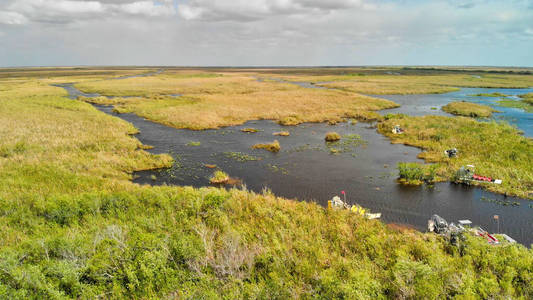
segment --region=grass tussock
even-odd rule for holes
[[[115,299],[188,298],[199,299],[318,298],[331,299],[364,298],[529,298],[533,296],[532,251],[520,245],[493,247],[479,239],[467,236],[462,246],[455,247],[436,235],[389,228],[378,221],[366,219],[346,211],[329,211],[313,203],[297,202],[276,197],[267,191],[259,194],[239,189],[140,186],[129,181],[131,171],[168,165],[167,156],[155,156],[138,149],[139,141],[128,135],[137,131],[130,124],[104,114],[85,103],[66,99],[62,90],[40,85],[33,79],[20,79],[20,84],[0,84],[0,141],[2,152],[0,163],[0,298],[13,299],[55,299],[106,298]]]
[[[340,134],[339,134],[335,132],[328,132],[327,134],[326,132],[325,141],[328,142],[334,142],[340,140],[341,138]]]
[[[425,149],[419,156],[429,162],[438,164],[436,175],[442,178],[451,179],[457,170],[462,166],[470,164],[475,165],[477,174],[504,180],[501,185],[489,184],[481,184],[491,191],[533,199],[533,170],[531,162],[533,161],[533,141],[520,135],[518,130],[505,123],[489,122],[480,122],[470,118],[433,116],[411,117],[400,115],[390,115],[387,120],[378,124],[378,130],[383,134],[391,138],[394,143],[403,143]],[[443,152],[451,148],[458,148],[459,154],[455,159],[449,159]],[[405,130],[403,134],[399,135],[392,134],[391,130],[397,123]]]
[[[276,136],[290,136],[290,132],[286,131],[281,131],[279,132],[274,132],[273,135]]]
[[[279,143],[279,141],[275,140],[271,143],[262,143],[256,144],[251,147],[254,149],[264,149],[268,151],[273,152],[275,153],[280,151],[281,147]]]
[[[497,112],[498,111],[489,106],[474,103],[466,102],[451,102],[441,108],[444,111],[456,115],[471,117],[476,118],[487,118],[491,116],[493,112]]]
[[[249,133],[255,133],[259,132],[259,130],[255,128],[245,128],[241,129],[242,132]]]

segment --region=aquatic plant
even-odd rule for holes
[[[365,141],[361,139],[361,136],[356,134],[348,134],[342,136],[340,140],[328,142],[326,144],[330,151],[330,153],[336,154],[354,151],[356,148],[365,143]]]
[[[271,152],[279,152],[281,148],[279,141],[275,140],[271,143],[262,144],[264,143],[262,143],[256,144],[251,147],[254,149],[263,149],[267,150]]]
[[[250,155],[245,153],[239,152],[225,152],[222,154],[228,158],[234,159],[234,160],[242,162],[249,161],[256,161],[262,159],[259,157]]]
[[[339,134],[335,132],[327,132],[325,138],[326,142],[334,142],[340,140],[341,138],[340,134]]]
[[[200,146],[201,144],[201,142],[197,141],[189,141],[191,142],[187,143],[187,146]]]
[[[451,102],[446,105],[442,107],[442,110],[451,114],[464,116],[476,118],[486,118],[491,116],[493,112],[498,112],[489,106],[473,103],[467,102],[457,101],[459,102]]]

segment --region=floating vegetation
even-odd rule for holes
[[[280,151],[281,147],[278,141],[276,140],[275,139],[272,143],[262,144],[261,143],[253,145],[252,148],[255,149],[264,149],[274,153]]]
[[[192,141],[186,144],[188,146],[200,146],[201,144],[201,142],[197,141]]]
[[[230,178],[228,174],[220,170],[218,170],[214,172],[210,179],[210,182],[213,184],[223,184],[228,182]]]
[[[311,144],[304,144],[306,145],[302,145],[286,150],[286,152],[291,153],[298,152],[302,152],[308,150],[316,150],[320,151],[324,149],[323,148],[319,146],[316,146],[312,147]]]
[[[261,160],[262,158],[250,155],[245,153],[239,152],[226,152],[222,153],[228,158],[230,158],[234,160],[242,162],[249,161],[254,161]]]
[[[274,132],[273,135],[276,136],[289,136],[290,134],[290,132],[286,131],[283,131],[279,132]]]
[[[438,110],[438,108],[436,107],[431,107],[431,110]]]
[[[285,169],[285,168],[270,164],[267,164],[267,167],[270,171],[275,172],[279,172],[283,174],[283,175],[287,175],[289,173],[287,169]]]
[[[505,200],[501,200],[490,198],[488,198],[484,196],[483,195],[480,199],[481,201],[491,203],[497,204],[503,206],[519,206],[521,205],[520,202],[514,201]],[[531,204],[530,203],[530,208],[532,208]]]
[[[357,147],[365,143],[365,141],[361,139],[361,136],[356,134],[350,134],[342,136],[342,139],[340,139],[340,134],[338,140],[331,142],[327,142],[327,146],[330,152],[331,153],[335,154],[339,153],[343,153],[352,151]]]
[[[249,133],[255,133],[259,132],[259,130],[255,128],[245,128],[241,129],[242,132]]]
[[[338,133],[334,132],[328,132],[325,137],[326,142],[332,142],[337,141],[341,139],[341,137]]]

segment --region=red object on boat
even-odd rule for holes
[[[493,181],[492,178],[479,175],[475,174],[474,173],[473,178],[474,180],[483,181],[491,182]]]

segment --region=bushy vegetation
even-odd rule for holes
[[[407,163],[403,162],[398,164],[399,177],[399,181],[406,184],[413,185],[418,185],[424,183],[431,183],[435,181],[436,177],[436,171],[439,165],[428,165],[417,163]]]
[[[259,143],[252,146],[253,149],[263,149],[267,150],[271,152],[279,152],[281,148],[281,147],[278,140],[275,140],[271,143]]]
[[[443,178],[451,179],[457,170],[462,166],[471,164],[476,166],[476,173],[486,176],[504,180],[501,185],[479,183],[491,191],[533,199],[533,163],[533,141],[520,135],[518,130],[505,123],[491,122],[481,122],[471,118],[434,116],[410,117],[403,115],[386,115],[387,120],[378,124],[378,130],[383,134],[388,136],[395,143],[402,143],[422,148],[424,150],[419,156],[428,162],[440,164],[436,174]],[[458,154],[456,158],[451,159],[443,152],[452,148],[458,148]],[[398,123],[405,131],[400,135],[391,134],[392,129]]]
[[[260,299],[317,298],[329,299],[486,298],[533,298],[533,251],[521,245],[489,246],[483,240],[468,236],[463,248],[456,248],[438,236],[402,229],[393,229],[376,220],[368,220],[347,211],[329,211],[313,203],[292,201],[276,197],[267,191],[261,194],[235,189],[142,186],[129,182],[131,171],[170,165],[169,157],[151,155],[139,148],[139,142],[129,135],[137,131],[130,124],[99,112],[88,104],[63,98],[64,92],[32,79],[21,79],[21,83],[0,85],[4,89],[0,96],[0,183],[0,298],[5,299]]]
[[[444,111],[456,115],[471,117],[476,118],[487,118],[491,116],[493,112],[498,112],[489,106],[468,102],[456,101],[458,102],[451,102],[441,108]]]

